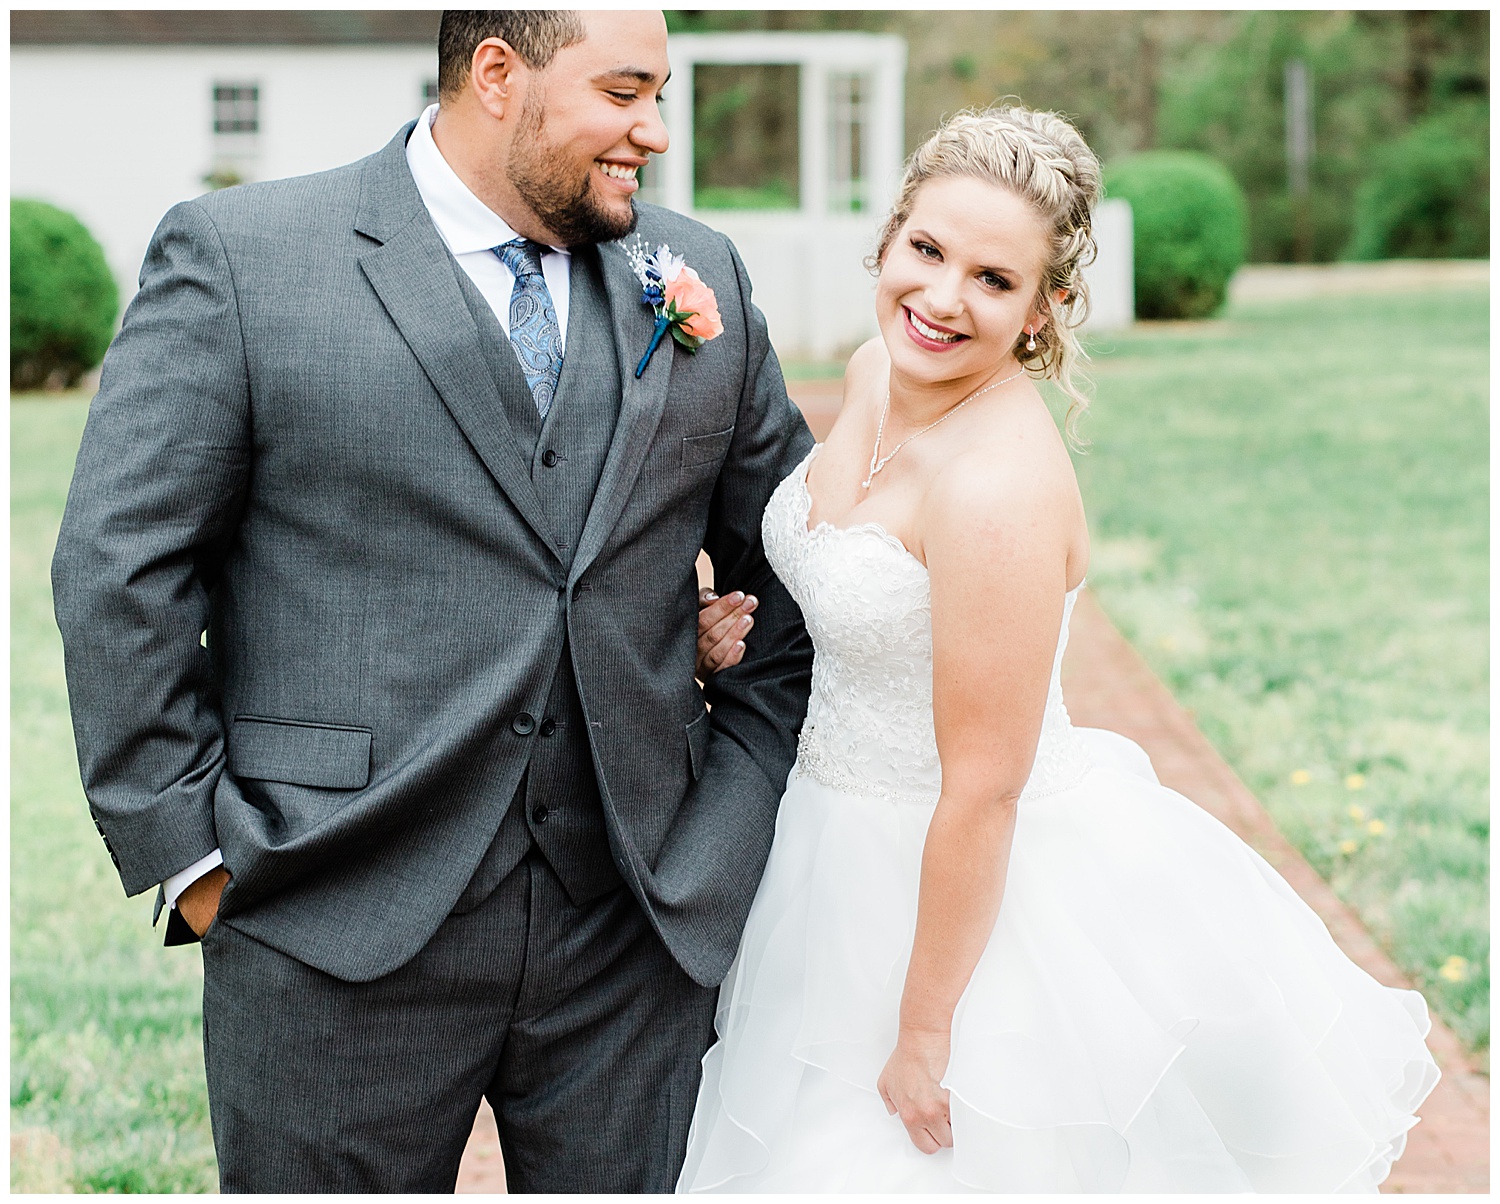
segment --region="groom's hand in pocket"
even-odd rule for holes
[[[745,651],[745,637],[753,625],[751,613],[759,603],[755,596],[733,591],[721,597],[705,586],[699,593],[699,604],[696,675],[701,682],[712,674],[739,663]]]
[[[213,868],[186,887],[178,898],[176,905],[183,919],[198,937],[202,938],[216,917],[222,893],[231,876],[220,866]]]

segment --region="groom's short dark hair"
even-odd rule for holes
[[[445,10],[442,14],[438,39],[438,81],[440,98],[450,98],[465,86],[475,50],[485,38],[497,37],[508,43],[528,66],[537,70],[545,68],[558,50],[585,40],[586,29],[578,12],[573,10],[516,10],[491,11]]]

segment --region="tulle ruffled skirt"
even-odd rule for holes
[[[716,1043],[707,1054],[680,1191],[1372,1191],[1385,1178],[1439,1073],[1422,1041],[1430,1023],[1420,994],[1383,987],[1345,957],[1316,916],[1267,863],[1211,816],[1157,782],[1142,751],[1121,736],[1082,729],[1095,766],[1070,790],[1020,804],[1003,905],[996,926],[955,1014],[948,1074],[954,1147],[929,1157],[917,1151],[875,1092],[876,1079],[895,1044],[898,1008],[914,928],[922,846],[932,807],[851,796],[794,773],[782,803],[773,850],[738,955],[719,996]]]

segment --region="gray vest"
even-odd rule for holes
[[[455,274],[483,337],[488,362],[517,445],[530,460],[532,481],[552,523],[556,546],[566,568],[571,562],[589,513],[618,418],[622,386],[596,248],[586,247],[572,252],[566,350],[557,392],[543,423],[510,342],[481,294],[457,264]],[[490,847],[456,906],[457,911],[469,910],[484,900],[534,843],[579,906],[622,883],[612,856],[561,609],[556,616],[558,657],[545,713],[532,718],[536,726],[528,767]]]

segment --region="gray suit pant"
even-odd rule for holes
[[[624,886],[577,908],[536,848],[474,910],[452,914],[413,961],[373,983],[348,983],[315,970],[223,924],[212,924],[203,943],[205,1052],[213,1131],[223,1191],[451,1192],[481,1094],[495,1109],[511,1192],[671,1192],[684,1155],[703,1054],[711,1040],[716,991],[696,985],[673,960]]]

